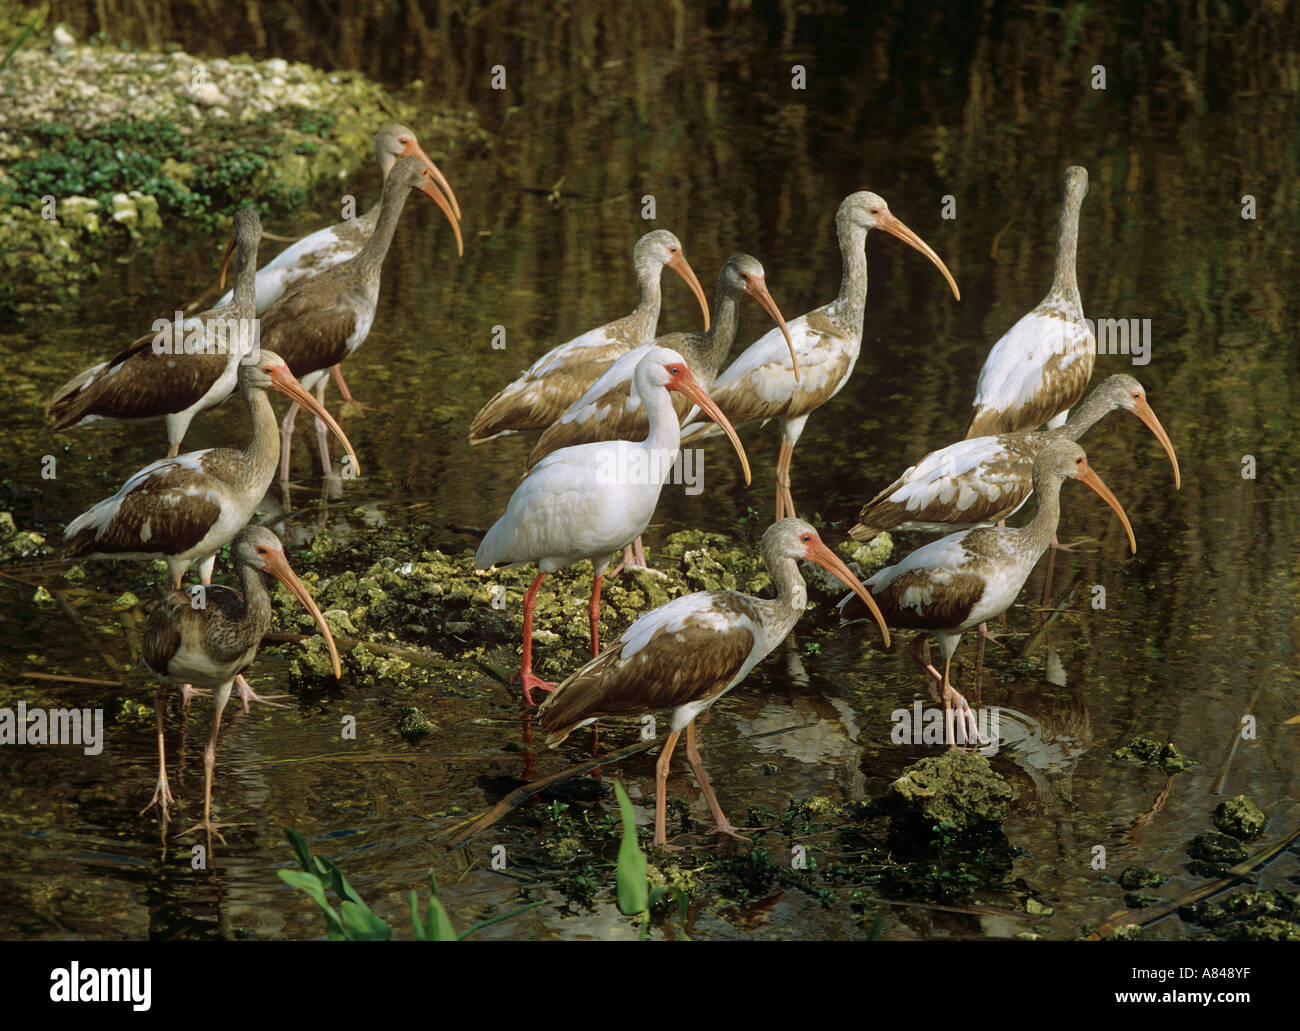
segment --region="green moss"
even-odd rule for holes
[[[1012,790],[985,757],[977,753],[953,750],[917,761],[890,785],[883,801],[902,830],[928,829],[937,826],[959,833],[998,826],[1005,819]]]
[[[1147,867],[1135,865],[1124,869],[1118,877],[1118,882],[1120,886],[1128,890],[1159,887],[1168,882],[1169,878]]]
[[[1178,751],[1172,742],[1163,743],[1147,738],[1139,737],[1113,752],[1110,758],[1116,761],[1121,761],[1162,768],[1167,772],[1176,772],[1201,764]]]
[[[1194,859],[1201,860],[1208,863],[1232,866],[1244,861],[1247,857],[1248,851],[1245,845],[1237,839],[1222,833],[1211,831],[1196,836],[1187,846],[1187,854]]]
[[[1222,832],[1244,840],[1253,840],[1261,834],[1267,825],[1267,818],[1261,809],[1244,796],[1237,796],[1219,804],[1215,810],[1213,818],[1214,825]]]
[[[437,729],[437,725],[422,713],[418,708],[409,707],[403,709],[397,727],[398,733],[411,744],[417,742]]]

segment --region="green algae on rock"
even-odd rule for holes
[[[1136,865],[1125,868],[1120,874],[1117,880],[1121,887],[1130,891],[1142,888],[1152,888],[1162,886],[1169,881],[1169,877],[1147,867]]]
[[[1159,767],[1170,773],[1176,772],[1200,765],[1198,761],[1190,758],[1179,751],[1172,742],[1163,743],[1139,736],[1113,752],[1110,757],[1113,760],[1130,762],[1142,765]]]
[[[1005,819],[1012,794],[1011,788],[985,757],[977,753],[952,750],[922,759],[907,769],[889,787],[882,801],[901,830],[927,830],[939,825],[958,833],[996,827]]]
[[[1214,811],[1213,820],[1214,824],[1220,831],[1243,840],[1252,840],[1262,834],[1267,824],[1267,818],[1261,809],[1245,796],[1240,795],[1220,803]]]
[[[1239,840],[1229,835],[1213,831],[1209,831],[1196,836],[1188,845],[1186,851],[1190,858],[1208,863],[1232,866],[1244,861],[1248,855],[1247,847]]]
[[[408,707],[403,709],[397,727],[398,733],[409,743],[415,743],[431,733],[438,729],[436,724],[415,707]]]

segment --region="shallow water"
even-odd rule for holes
[[[963,290],[958,304],[928,261],[880,232],[868,237],[869,290],[864,350],[849,386],[809,422],[793,462],[795,500],[841,541],[861,502],[927,451],[958,439],[987,347],[1048,289],[1063,167],[1080,162],[1092,175],[1080,229],[1079,284],[1088,316],[1151,319],[1151,363],[1100,355],[1093,382],[1119,370],[1137,375],[1178,450],[1184,483],[1178,494],[1160,447],[1136,420],[1115,413],[1082,441],[1094,466],[1127,507],[1140,549],[1130,558],[1114,520],[1089,492],[1065,487],[1061,538],[1100,537],[1090,550],[1060,555],[1056,594],[1076,583],[1071,609],[1054,627],[1054,686],[1040,644],[1021,660],[1044,577],[1038,569],[1010,617],[1013,640],[987,649],[983,701],[1003,707],[1004,746],[993,763],[1018,792],[1004,830],[1018,852],[1000,882],[959,900],[1012,909],[1028,889],[1055,913],[1029,921],[885,905],[884,938],[1036,933],[1069,938],[1125,906],[1113,876],[1135,861],[1173,876],[1162,898],[1204,883],[1183,869],[1185,842],[1207,828],[1231,734],[1248,711],[1259,731],[1235,750],[1222,795],[1249,794],[1272,818],[1261,848],[1296,826],[1297,688],[1296,456],[1295,93],[1202,55],[1200,104],[1180,93],[1175,73],[1129,54],[1112,67],[1113,89],[1091,91],[1086,74],[1113,35],[1104,20],[1066,27],[1024,16],[986,27],[872,25],[857,14],[785,22],[690,12],[680,48],[666,29],[636,40],[607,21],[591,25],[602,60],[568,61],[580,25],[510,46],[518,83],[507,98],[483,89],[495,29],[470,32],[460,93],[496,135],[494,148],[441,161],[465,212],[466,256],[457,262],[443,219],[431,205],[409,204],[389,258],[374,331],[345,371],[368,416],[345,421],[366,475],[322,505],[312,439],[300,429],[293,470],[306,489],[275,529],[365,534],[376,521],[417,527],[425,547],[463,548],[504,509],[532,439],[515,437],[470,449],[465,431],[479,405],[546,348],[631,309],[630,246],[644,230],[641,196],[655,195],[658,227],[674,230],[710,296],[718,265],[738,249],[762,260],[774,299],[789,319],[831,299],[839,283],[833,212],[846,192],[870,187],[944,258]],[[465,852],[448,853],[436,839],[516,786],[523,771],[515,697],[500,686],[419,696],[344,685],[281,710],[226,711],[215,795],[223,819],[242,821],[201,872],[191,870],[190,839],[161,835],[153,815],[139,816],[154,776],[151,724],[111,722],[102,756],[39,747],[0,749],[0,929],[7,937],[295,937],[321,934],[319,914],[272,873],[291,859],[280,829],[299,828],[395,926],[407,926],[405,893],[434,869],[458,926],[508,906],[521,889],[563,903],[563,879],[538,855],[552,828],[539,810],[520,809]],[[862,634],[812,617],[798,639],[808,682],[792,677],[780,651],[719,705],[703,732],[705,762],[730,813],[823,795],[838,804],[878,795],[903,768],[935,748],[892,745],[890,715],[922,695],[902,641],[883,657]],[[176,236],[167,246],[112,264],[59,323],[4,330],[0,343],[10,393],[0,471],[0,506],[48,536],[164,449],[161,427],[102,428],[56,438],[43,422],[43,401],[75,371],[103,357],[212,281],[223,241]],[[22,585],[0,581],[0,678],[6,704],[106,706],[153,695],[112,599],[127,589],[153,597],[139,566],[90,566],[75,621]],[[647,544],[689,525],[733,533],[749,507],[768,518],[778,434],[773,426],[742,431],[756,475],[748,490],[722,447],[710,445],[702,496],[666,491]],[[691,913],[694,937],[865,937],[867,925],[847,909],[794,890],[752,905],[706,895]],[[634,937],[613,906],[608,864],[592,906],[544,907],[483,932],[494,937]],[[208,712],[201,702],[186,721],[169,716],[169,744],[189,809],[200,788]],[[1203,766],[1168,777],[1108,760],[1111,751],[1138,735],[1171,740]],[[231,404],[191,428],[189,449],[243,439],[245,415]],[[661,331],[697,326],[695,301],[676,277],[665,276]],[[415,746],[393,732],[398,708],[414,703],[442,728]],[[334,220],[338,198],[328,196],[272,229],[292,236]],[[653,797],[653,757],[641,756],[613,770],[639,799]],[[123,681],[110,689],[22,679],[27,670]],[[670,786],[702,823],[708,810],[683,765]],[[265,694],[286,678],[283,658],[263,657],[252,683]],[[573,744],[536,755],[539,776],[582,758]],[[6,573],[57,585],[58,563],[9,564]],[[745,306],[737,352],[768,327],[757,305]],[[823,866],[850,848],[833,834],[807,842]],[[291,34],[260,56],[323,57]],[[1282,856],[1262,876],[1269,886],[1297,877],[1295,856]],[[975,640],[958,650],[955,682],[972,683]],[[343,191],[373,198],[378,173],[364,168]],[[603,739],[609,749],[635,741],[635,726],[611,724]],[[1160,53],[1161,26],[1145,25],[1141,54]],[[791,64],[810,68],[809,90],[790,89]],[[771,833],[760,842],[781,861],[791,842]],[[507,845],[507,871],[488,869],[494,843]],[[1242,194],[1258,196],[1259,219],[1241,219]],[[39,476],[44,454],[60,458],[55,481]],[[1106,586],[1106,610],[1088,607],[1091,585]],[[357,716],[357,741],[339,740],[346,715]],[[1169,919],[1156,933],[1203,933]],[[1107,849],[1107,871],[1091,868],[1096,845]],[[956,220],[940,217],[945,195],[956,198]],[[506,327],[506,349],[492,349],[494,325]]]

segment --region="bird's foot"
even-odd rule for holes
[[[950,684],[945,684],[942,695],[945,712],[945,729],[949,746],[970,746],[974,747],[984,744],[979,733],[977,719],[966,698]]]
[[[184,683],[180,688],[182,711],[187,713],[190,705],[194,698],[199,697],[210,697],[212,693],[210,689],[202,689],[194,688],[190,683]]]
[[[242,710],[245,714],[249,713],[251,704],[255,702],[265,704],[271,707],[286,709],[291,706],[278,703],[275,699],[288,698],[292,696],[288,695],[260,696],[252,689],[243,675],[237,677],[234,687],[235,692],[241,704]]]
[[[533,700],[531,691],[535,688],[548,692],[553,691],[556,686],[556,682],[548,682],[541,679],[528,670],[521,669],[512,680],[511,683],[520,682],[522,687],[525,701],[530,708],[536,704]]]
[[[159,778],[153,796],[147,805],[141,810],[139,815],[143,815],[156,805],[160,807],[163,823],[166,824],[169,818],[169,807],[175,800],[165,776]]]
[[[222,845],[228,844],[221,832],[222,828],[245,826],[250,826],[250,823],[222,823],[214,822],[209,819],[204,819],[182,832],[182,837],[202,830],[208,838],[215,836]]]
[[[343,398],[339,411],[340,416],[346,416],[350,415],[359,418],[364,418],[366,414],[373,406],[351,397]]]
[[[752,839],[739,833],[738,829],[727,822],[717,824],[709,833],[709,835],[728,838],[742,842],[750,843]]]
[[[1097,549],[1089,545],[1098,545],[1099,541],[1095,538],[1087,537],[1082,537],[1068,544],[1064,544],[1060,543],[1054,539],[1052,546],[1057,550],[1063,552],[1090,552]]]
[[[1005,631],[989,631],[987,623],[981,623],[978,630],[979,634],[988,641],[995,643],[1009,636],[1009,632]]]

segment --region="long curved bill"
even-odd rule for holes
[[[423,193],[430,197],[441,210],[451,225],[456,241],[458,256],[463,256],[463,241],[459,223],[447,198],[438,187],[428,168],[424,168],[420,189]]]
[[[430,175],[449,201],[452,210],[457,221],[461,220],[461,212],[450,184],[443,174],[418,144],[413,140],[403,149],[403,156],[414,155],[423,161]]]
[[[1181,482],[1178,461],[1171,440],[1145,398],[1139,398],[1133,408],[1133,412],[1151,431],[1162,445],[1171,462],[1175,478],[1175,488],[1180,490]]]
[[[273,552],[265,561],[264,568],[284,585],[299,601],[312,616],[320,629],[329,650],[334,676],[341,678],[341,666],[334,639],[321,611],[304,585],[291,568],[283,552]]]
[[[674,269],[688,285],[695,295],[703,315],[704,329],[705,333],[710,329],[711,319],[706,296],[692,268],[679,249],[668,262],[668,266]]]
[[[791,355],[793,372],[796,382],[800,380],[796,351],[789,331],[785,321],[775,302],[768,291],[764,279],[750,276],[746,284],[746,291],[757,300],[760,305],[767,311],[780,328],[786,340]]]
[[[354,449],[341,427],[316,398],[305,389],[289,370],[287,366],[281,366],[271,374],[272,388],[284,393],[301,406],[310,411],[326,425],[339,440],[353,461],[353,473],[360,477],[360,465]]]
[[[731,441],[739,457],[743,471],[746,485],[751,484],[751,472],[747,457],[740,440],[730,422],[689,370],[684,370],[674,386],[688,397],[724,431]]]
[[[236,237],[233,233],[226,247],[223,259],[219,280],[219,289],[224,290],[228,270],[228,266],[235,251],[237,241]]]
[[[885,212],[878,219],[876,226],[908,244],[929,258],[934,265],[939,269],[947,281],[956,300],[961,300],[959,288],[947,267],[934,251],[915,233],[891,213]]]
[[[810,545],[804,556],[805,559],[815,562],[830,572],[853,591],[865,604],[874,617],[882,633],[884,644],[888,647],[891,642],[890,634],[882,614],[870,592],[853,574],[847,566],[824,542],[819,541]]]
[[[1136,553],[1136,544],[1134,534],[1130,522],[1117,498],[1086,462],[1085,458],[1084,463],[1074,477],[1087,485],[1106,501],[1119,517],[1128,537],[1132,553]]]

